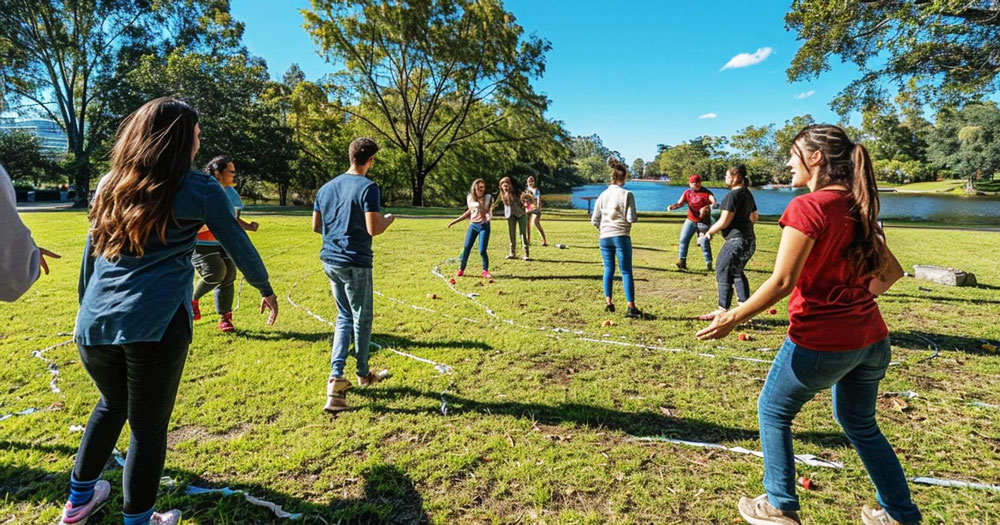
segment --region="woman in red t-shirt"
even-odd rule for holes
[[[807,186],[811,192],[793,199],[781,217],[782,235],[772,276],[740,307],[720,314],[696,336],[703,340],[723,337],[740,324],[790,294],[788,338],[776,356],[758,400],[758,414],[765,467],[764,482],[766,494],[753,499],[742,498],[738,505],[741,515],[751,523],[798,523],[799,504],[795,491],[795,470],[790,425],[800,408],[818,392],[832,386],[834,415],[860,456],[876,488],[880,508],[862,507],[862,521],[866,524],[917,523],[922,515],[912,502],[904,473],[893,449],[880,431],[874,417],[878,387],[891,358],[888,331],[874,300],[904,274],[902,268],[886,245],[883,229],[878,225],[879,199],[869,156],[863,145],[853,143],[840,127],[816,124],[803,129],[794,140],[788,165],[793,173],[792,187]]]

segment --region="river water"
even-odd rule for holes
[[[933,221],[938,222],[1000,224],[1000,197],[966,197],[957,195],[915,194],[891,192],[880,193],[881,208],[881,218]],[[666,211],[667,206],[676,202],[687,186],[669,185],[664,182],[627,182],[625,188],[634,193],[638,211]],[[775,189],[756,189],[752,191],[761,215],[781,215],[791,199],[807,190]],[[587,201],[581,197],[596,197],[606,188],[606,184],[591,184],[572,189],[572,207],[580,209],[588,209]],[[709,188],[720,202],[728,190],[723,188]],[[680,216],[686,214],[686,208],[672,212]]]

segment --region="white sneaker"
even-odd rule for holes
[[[154,512],[150,519],[149,525],[178,525],[181,521],[181,511],[174,509],[163,513],[158,513]]]
[[[769,503],[766,493],[753,499],[741,498],[738,505],[739,511],[743,518],[749,523],[753,525],[801,525],[797,511],[783,511],[775,508]]]
[[[862,509],[862,520],[865,525],[905,525],[890,516],[887,511],[881,508],[873,509],[867,505],[864,505]]]

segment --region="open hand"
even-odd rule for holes
[[[276,320],[278,313],[278,302],[276,296],[272,294],[273,295],[263,297],[262,300],[260,312],[263,313],[268,310],[270,311],[267,321],[267,325],[273,325]]]
[[[251,222],[250,222],[247,228],[247,230],[254,232],[258,231],[259,227],[259,224],[255,221]]]
[[[58,259],[62,257],[55,253],[43,248],[39,247],[40,256],[39,259],[39,263],[41,268],[47,276],[49,274],[49,270],[47,262],[44,257],[50,257],[54,259]]]
[[[698,331],[695,335],[697,339],[702,340],[719,339],[724,337],[730,333],[736,326],[735,318],[731,312],[723,312],[715,317],[708,327]]]

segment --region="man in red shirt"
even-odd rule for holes
[[[679,243],[678,260],[675,266],[680,270],[687,270],[686,259],[690,241],[695,234],[699,232],[699,237],[708,230],[711,224],[710,208],[717,203],[713,193],[702,186],[702,177],[698,174],[694,174],[689,177],[689,189],[682,194],[678,202],[669,206],[668,210],[672,211],[687,205],[688,209],[687,217],[681,229]],[[712,253],[708,239],[698,240],[702,249],[707,270],[712,271]]]

